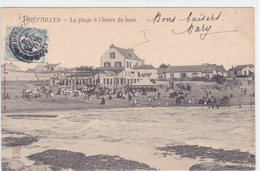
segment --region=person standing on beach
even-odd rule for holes
[[[247,92],[247,87],[244,91],[244,96],[246,96]]]
[[[131,93],[130,92],[128,95],[129,103],[132,99]]]
[[[150,96],[148,96],[149,105],[151,105],[151,101],[152,101]]]
[[[105,105],[105,98],[103,96],[101,103],[103,105]]]

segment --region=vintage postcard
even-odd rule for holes
[[[79,171],[90,170],[255,170],[255,56],[255,37],[254,8],[1,8],[1,132],[2,170],[33,170],[75,170]]]

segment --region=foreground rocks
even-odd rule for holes
[[[2,158],[2,170],[5,171],[11,171],[22,170],[26,168],[26,166],[18,159],[19,160],[15,159],[12,159]]]
[[[37,142],[39,139],[39,137],[37,137],[33,136],[18,132],[14,132],[2,129],[2,146],[8,147],[25,146],[32,144],[33,142]]]
[[[12,159],[2,158],[2,170],[5,171],[19,171],[17,170],[22,171],[52,171],[52,169],[51,169],[47,166],[42,165],[36,166],[38,165],[28,166],[27,167],[18,159]]]
[[[35,161],[36,166],[37,165],[41,164],[43,165],[47,165],[53,170],[71,169],[80,171],[81,170],[138,170],[156,170],[146,165],[146,164],[124,159],[118,156],[102,155],[85,156],[83,153],[73,152],[65,150],[59,150],[51,149],[40,153],[35,154],[28,156],[29,159]]]
[[[225,170],[241,170],[245,171],[252,170],[256,170],[252,167],[239,166],[233,165],[221,165],[217,163],[202,163],[200,164],[196,164],[189,168],[191,169],[188,170],[193,171],[208,171]]]
[[[206,147],[195,145],[174,145],[170,146],[156,148],[159,150],[167,152],[163,154],[165,155],[165,156],[174,154],[179,155],[182,157],[186,157],[188,158],[195,159],[198,157],[202,159],[204,159],[209,158],[214,160],[217,162],[228,162],[236,164],[246,164],[255,165],[255,155],[251,154],[247,152],[242,152],[238,150],[233,150],[215,149],[210,147]]]
[[[210,147],[206,147],[194,145],[175,145],[177,146],[171,145],[173,146],[160,147],[156,149],[163,151],[163,155],[166,157],[168,155],[178,155],[182,157],[183,158],[189,158],[194,159],[198,158],[203,159],[213,159],[213,163],[206,162],[198,164],[196,164],[190,167],[190,171],[200,171],[204,170],[208,171],[219,170],[254,170],[255,164],[255,155],[251,154],[247,152],[242,152],[238,150],[233,150],[215,149]],[[230,163],[227,165],[222,163]]]

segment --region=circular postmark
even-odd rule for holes
[[[44,57],[48,50],[47,49],[48,46],[46,42],[47,40],[47,33],[45,30],[41,30],[33,28],[27,28],[17,27],[12,30],[12,31],[10,35],[10,48],[13,54],[20,60],[24,62],[31,63],[40,61]]]

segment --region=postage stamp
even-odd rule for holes
[[[48,51],[48,47],[47,40],[48,39],[46,30],[43,30],[34,28],[12,27],[8,27],[7,29],[7,33],[5,51],[5,61],[20,61],[30,63],[45,63],[45,57]]]

